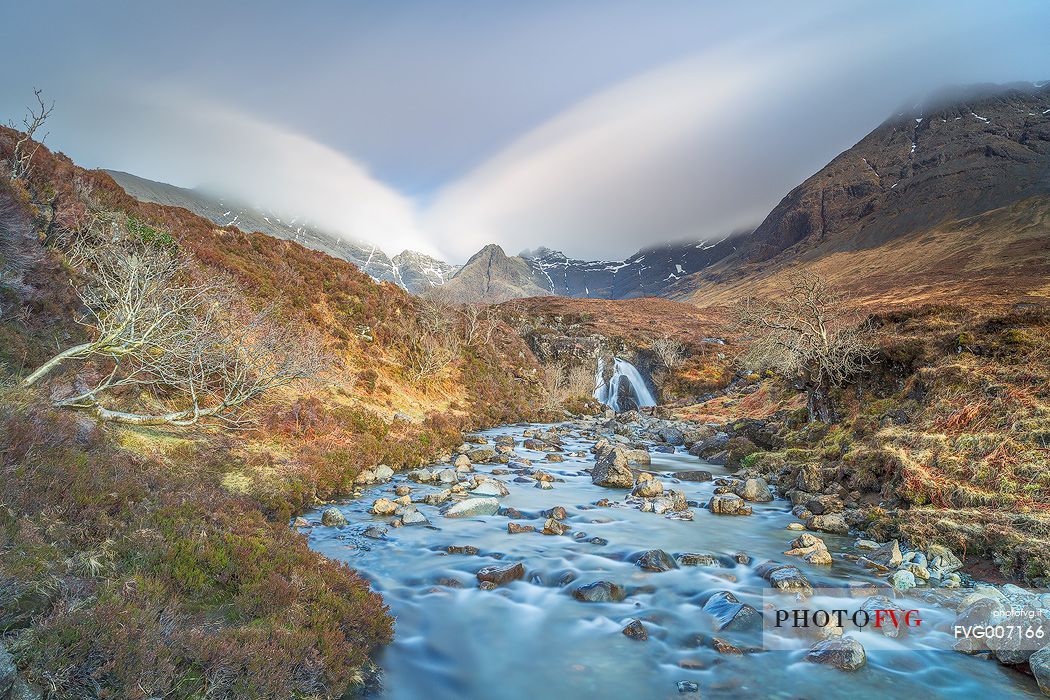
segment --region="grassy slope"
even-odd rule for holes
[[[824,253],[819,247],[810,251],[789,250],[774,261],[717,282],[694,277],[689,283],[700,285],[687,295],[689,301],[703,307],[729,304],[747,294],[761,295],[775,289],[791,271],[809,270],[850,291],[856,302],[874,311],[903,304],[950,303],[976,308],[1003,307],[1025,299],[1046,301],[1050,294],[1050,197],[1035,197],[975,216],[934,226],[871,248]]]
[[[40,236],[53,235],[81,212],[74,184],[89,188],[97,201],[171,233],[204,275],[222,275],[257,309],[275,303],[282,319],[310,322],[321,332],[334,364],[319,383],[277,397],[261,411],[258,430],[247,433],[110,428],[47,408],[38,396],[7,389],[0,401],[0,599],[0,626],[29,681],[54,689],[54,697],[327,697],[339,695],[355,678],[368,652],[389,639],[391,627],[380,598],[352,571],[315,555],[287,525],[287,517],[305,506],[349,492],[359,469],[383,462],[396,466],[419,464],[460,441],[460,430],[532,416],[534,359],[515,333],[501,328],[490,346],[466,348],[454,365],[426,382],[414,381],[404,362],[421,313],[416,301],[392,285],[377,285],[349,264],[284,241],[216,226],[184,210],[129,199],[106,174],[81,170],[62,155],[40,150],[31,182],[21,193]],[[72,321],[76,309],[59,256],[40,247],[27,277],[34,289],[7,299],[0,325],[2,371],[9,376],[32,366],[84,334]],[[10,132],[0,130],[0,159],[10,150]]]
[[[856,523],[879,538],[903,537],[918,543],[940,542],[966,555],[970,563],[991,562],[1001,575],[1043,586],[1050,583],[1050,313],[1046,309],[977,312],[941,304],[879,315],[881,350],[873,369],[835,397],[843,417],[835,427],[806,425],[802,398],[774,378],[756,379],[758,390],[682,409],[683,416],[732,423],[743,418],[769,418],[778,437],[776,446],[745,459],[743,464],[771,474],[792,475],[804,464],[816,464],[864,505]]]

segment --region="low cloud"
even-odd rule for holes
[[[123,123],[108,126],[110,147],[106,149],[104,165],[148,177],[159,171],[170,182],[217,193],[232,200],[309,220],[309,224],[351,240],[371,242],[392,255],[406,248],[437,254],[436,248],[418,226],[413,201],[371,176],[363,164],[302,134],[237,111],[219,103],[169,86],[122,99],[128,101]]]
[[[498,241],[512,252],[542,244],[584,257],[622,258],[645,245],[676,239],[715,239],[759,221],[789,188],[824,163],[842,143],[843,123],[859,138],[855,119],[842,119],[856,107],[823,103],[820,111],[813,109],[814,98],[848,68],[843,65],[827,66],[826,57],[843,54],[846,40],[833,40],[759,52],[742,47],[718,50],[648,73],[591,97],[524,136],[459,181],[441,191],[423,218],[425,227],[451,257],[463,257],[487,242]],[[857,36],[848,41],[856,49]]]

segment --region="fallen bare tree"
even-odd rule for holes
[[[61,366],[77,362],[73,389],[53,399],[54,406],[86,411],[113,423],[192,425],[206,418],[230,424],[242,423],[241,409],[273,389],[315,375],[322,365],[320,345],[313,336],[303,330],[273,323],[269,312],[252,313],[239,309],[217,284],[190,283],[191,274],[175,250],[146,242],[129,234],[129,220],[119,215],[96,215],[86,230],[71,239],[67,254],[72,266],[80,269],[82,281],[75,285],[86,312],[77,320],[88,329],[90,340],[60,351],[23,379],[24,386],[33,386],[54,375]],[[147,396],[146,408],[136,411],[127,406]],[[130,232],[141,233],[141,226],[131,221]]]
[[[8,125],[13,129],[18,131],[19,135],[16,140],[9,166],[11,181],[27,178],[31,170],[32,160],[41,144],[46,139],[46,135],[37,141],[36,134],[50,116],[54,108],[54,103],[47,105],[42,96],[42,89],[33,89],[37,105],[28,107],[26,116],[22,121],[23,129],[19,130],[13,122]]]
[[[734,309],[737,329],[747,336],[748,347],[741,358],[750,367],[775,371],[785,376],[798,390],[806,392],[809,421],[833,422],[835,418],[834,407],[830,400],[830,390],[862,370],[874,351],[870,330],[859,315],[847,306],[845,295],[831,288],[825,279],[818,276],[804,274],[791,277],[789,283],[772,298],[760,301],[748,297]]]

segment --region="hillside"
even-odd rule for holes
[[[989,295],[989,302],[1046,296],[1048,222],[1045,210],[1050,192],[1050,85],[977,86],[965,92],[945,92],[892,117],[785,196],[753,233],[740,239],[737,252],[678,284],[671,294],[705,305],[722,303],[769,284],[790,269],[814,269],[843,282],[864,301],[875,305],[888,298],[922,301],[955,299],[959,294],[973,300]]]
[[[413,293],[420,293],[447,281],[455,269],[452,265],[415,251],[405,251],[391,259],[374,243],[353,240],[338,234],[325,231],[296,216],[228,201],[199,190],[182,188],[114,170],[105,170],[130,196],[144,202],[183,208],[223,228],[235,227],[243,231],[264,233],[275,238],[293,241],[305,247],[351,263],[377,281],[391,281]]]

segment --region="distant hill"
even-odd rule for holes
[[[294,241],[304,246],[350,262],[377,281],[390,281],[414,293],[420,293],[432,287],[444,284],[455,270],[455,266],[414,251],[405,251],[392,259],[374,244],[350,239],[320,229],[301,217],[231,202],[195,189],[188,189],[150,180],[120,171],[106,170],[108,174],[130,195],[141,201],[184,208],[222,227],[234,226],[248,232],[260,232],[277,238]]]

